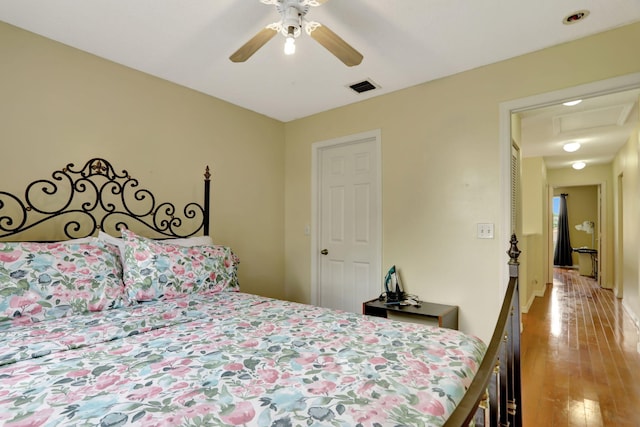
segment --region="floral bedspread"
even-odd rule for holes
[[[194,294],[168,301],[156,301],[131,307],[73,316],[0,331],[0,426],[125,426],[222,426],[233,425],[285,427],[292,426],[441,426],[464,393],[482,359],[486,347],[479,339],[451,330],[397,322],[265,298],[237,292],[225,292],[214,294]]]

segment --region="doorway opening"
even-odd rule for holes
[[[559,222],[561,194],[565,194],[567,225],[566,234],[570,243],[570,265],[557,265],[555,258],[550,264],[548,268],[560,267],[580,270],[578,274],[599,280],[599,267],[598,256],[600,252],[601,196],[601,183],[593,185],[557,186],[552,188],[552,199],[550,205],[550,212],[551,232],[549,237],[555,255],[558,242],[558,233],[561,226]]]
[[[636,184],[634,180],[629,180],[623,188],[623,175],[616,177],[610,168],[605,182],[589,182],[599,186],[598,201],[599,211],[598,240],[594,240],[594,246],[599,245],[600,270],[599,279],[601,284],[606,280],[610,285],[615,277],[616,289],[622,290],[622,271],[627,267],[637,275],[637,259],[628,260],[629,264],[636,263],[632,266],[624,266],[623,248],[626,241],[635,250],[635,242],[631,243],[629,238],[625,239],[623,231],[623,212],[627,210],[626,223],[635,230],[635,225],[630,219],[635,211],[626,205],[634,203],[635,195]],[[629,75],[501,104],[500,109],[501,134],[500,138],[502,169],[503,218],[505,222],[503,229],[511,229],[508,222],[511,190],[507,186],[510,164],[509,154],[513,130],[519,130],[519,123],[512,121],[512,116],[520,112],[533,110],[572,99],[578,99],[616,93],[640,88],[640,73]],[[553,242],[553,207],[554,185],[541,185],[539,203],[532,208],[543,215],[540,228],[545,237],[542,241],[550,242],[540,262],[552,266]],[[532,364],[533,358],[523,357],[523,372],[534,372],[538,376],[542,375]],[[618,306],[626,308],[625,314],[630,314],[635,327],[640,326],[640,322],[631,307],[623,300]],[[585,184],[584,180],[567,178],[561,185],[572,186]],[[546,280],[548,284],[554,283],[553,268],[549,268]],[[521,295],[526,294],[527,278],[521,278]],[[626,301],[634,301],[633,291],[629,286]],[[546,174],[539,182],[549,183]],[[553,342],[553,329],[551,329],[549,342]],[[556,377],[550,376],[549,381],[553,385]],[[538,296],[548,298],[549,292]],[[526,330],[537,330],[526,325]],[[522,234],[522,228],[516,228],[517,232]],[[604,268],[607,264],[611,265],[608,270]],[[553,285],[542,288],[552,289]],[[575,270],[567,270],[575,275]],[[633,170],[634,179],[637,173]],[[627,233],[632,235],[627,227]],[[533,335],[538,336],[536,331]]]
[[[510,223],[511,213],[511,191],[509,178],[511,165],[510,151],[512,138],[518,142],[522,149],[522,157],[525,162],[529,157],[527,146],[520,141],[520,122],[511,120],[520,114],[527,112],[534,113],[539,110],[571,100],[595,98],[635,91],[636,101],[640,88],[640,73],[628,75],[516,100],[500,104],[500,134],[503,205],[502,224],[502,238],[508,241],[508,231],[516,227]],[[618,217],[613,215],[612,203],[617,192],[612,192],[603,185],[600,193],[602,209],[600,213],[600,250],[598,255],[601,278],[606,281],[607,287],[612,287],[614,271],[613,260],[614,241],[620,234],[613,234],[614,223]],[[551,217],[539,221],[539,232],[546,236],[541,240],[549,242],[547,247],[543,249],[545,259],[552,259],[552,236]],[[550,208],[542,209],[553,201],[541,192],[535,210],[537,215],[547,216]],[[574,116],[564,114],[554,120],[555,130],[570,129],[569,123]],[[564,180],[561,185],[582,185],[586,183],[578,178]],[[544,281],[550,284],[553,280],[553,271],[549,267],[545,273]],[[518,236],[523,236],[523,228],[519,225],[515,229]],[[602,180],[592,179],[588,184],[602,184]],[[559,159],[549,159],[540,153],[540,157],[546,161]],[[532,212],[524,207],[523,211]]]

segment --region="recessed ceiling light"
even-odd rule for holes
[[[574,169],[579,170],[583,169],[586,165],[586,163],[581,161],[580,161],[572,163],[572,166]]]
[[[564,144],[563,149],[567,152],[574,152],[578,150],[581,146],[581,144],[577,142],[572,142],[570,143]]]
[[[574,24],[587,18],[590,12],[587,10],[579,10],[567,16],[563,19],[563,24],[567,25]]]
[[[565,106],[573,106],[577,105],[583,101],[580,99],[578,100],[571,101],[565,102],[562,104]]]

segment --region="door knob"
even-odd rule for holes
[[[327,249],[322,249],[320,253],[323,255],[328,255],[328,253],[329,253]]]

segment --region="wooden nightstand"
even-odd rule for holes
[[[419,307],[409,305],[405,306],[397,305],[386,305],[384,301],[377,298],[363,303],[363,314],[397,320],[404,320],[415,321],[421,323],[428,323],[443,327],[458,330],[458,306],[454,306],[432,303],[421,301]]]

